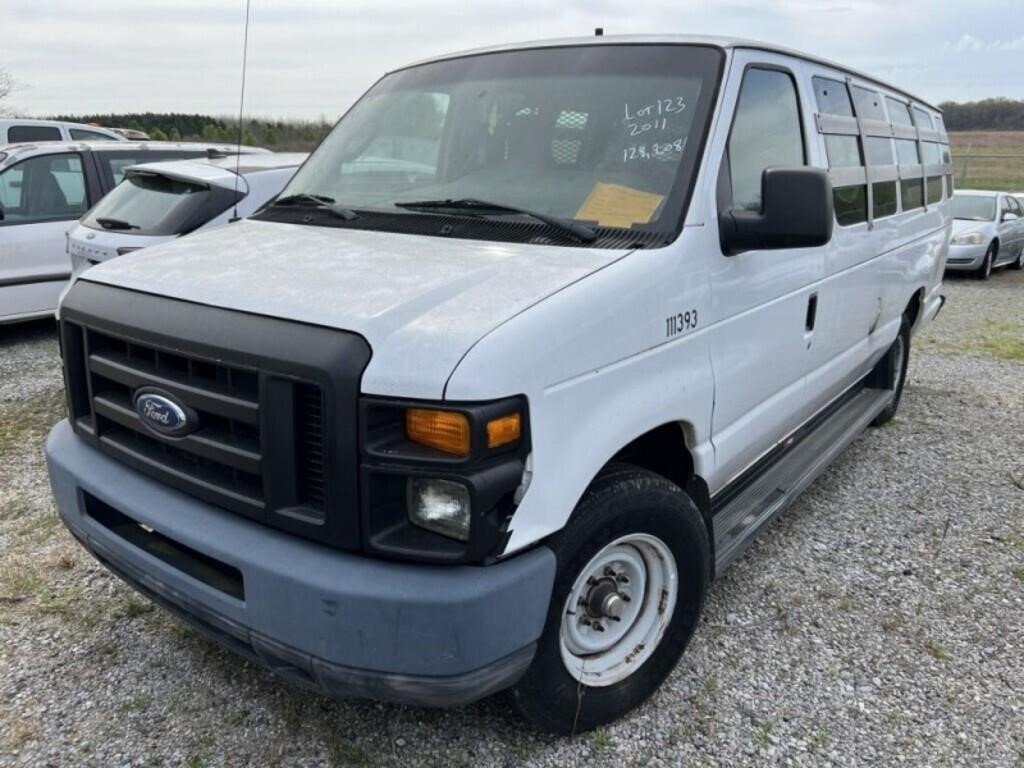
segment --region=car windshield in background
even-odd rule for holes
[[[225,210],[233,203],[234,195],[230,190],[222,190],[150,173],[131,174],[96,205],[81,222],[85,226],[96,230],[119,231],[139,235],[164,236],[186,234]]]
[[[995,196],[968,195],[954,195],[952,202],[953,218],[958,219],[976,221],[991,221],[995,220],[996,202]]]
[[[625,46],[597,45],[468,56],[419,66],[393,73],[380,81],[344,117],[281,194],[282,198],[305,194],[362,214],[356,220],[308,214],[298,220],[321,225],[384,228],[402,232],[405,221],[417,216],[468,216],[479,220],[471,236],[487,240],[489,220],[508,231],[496,218],[517,217],[577,242],[561,224],[575,222],[592,227],[662,233],[667,241],[677,232],[699,154],[722,54],[715,48],[696,46]],[[294,205],[288,211],[272,209],[262,215],[298,217]],[[387,213],[387,226],[372,214]],[[545,223],[535,213],[557,220]]]

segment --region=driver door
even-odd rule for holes
[[[715,379],[715,395],[712,432],[720,478],[727,480],[742,472],[795,429],[807,415],[805,385],[813,354],[819,309],[815,287],[824,275],[824,248],[795,248],[776,250],[751,250],[735,254],[717,253],[712,259],[712,327],[711,356]],[[761,210],[761,177],[766,168],[810,165],[811,156],[804,137],[810,134],[799,86],[800,62],[767,53],[740,51],[734,55],[725,92],[725,103],[735,104],[718,178],[718,212],[736,207]]]

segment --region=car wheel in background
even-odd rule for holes
[[[996,244],[993,240],[986,252],[982,263],[976,271],[975,275],[977,279],[984,281],[988,280],[991,276],[992,268],[997,248]]]
[[[1018,251],[1017,257],[1014,262],[1009,265],[1010,269],[1019,270],[1024,269],[1024,245],[1022,245]]]

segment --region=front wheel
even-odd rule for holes
[[[662,476],[620,463],[603,470],[582,499],[568,525],[550,543],[558,564],[547,620],[532,665],[511,692],[519,712],[541,729],[566,734],[586,731],[620,717],[646,700],[671,672],[692,635],[702,609],[711,570],[707,529],[697,507],[683,491]]]
[[[986,281],[990,278],[995,257],[997,247],[995,242],[991,243],[984,256],[982,264],[978,268],[975,273],[975,277],[979,280]]]

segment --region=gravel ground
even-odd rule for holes
[[[1024,318],[1024,273],[997,273],[988,284],[948,280],[949,305],[916,344],[901,414],[889,427],[867,432],[712,588],[702,626],[665,687],[637,713],[603,730],[568,740],[533,733],[514,717],[502,697],[454,711],[431,711],[361,702],[335,702],[302,692],[239,660],[141,599],[91,560],[55,522],[40,447],[46,429],[60,414],[60,385],[52,324],[0,331],[0,765],[268,765],[297,766],[458,765],[491,766],[749,765],[1024,766]]]

